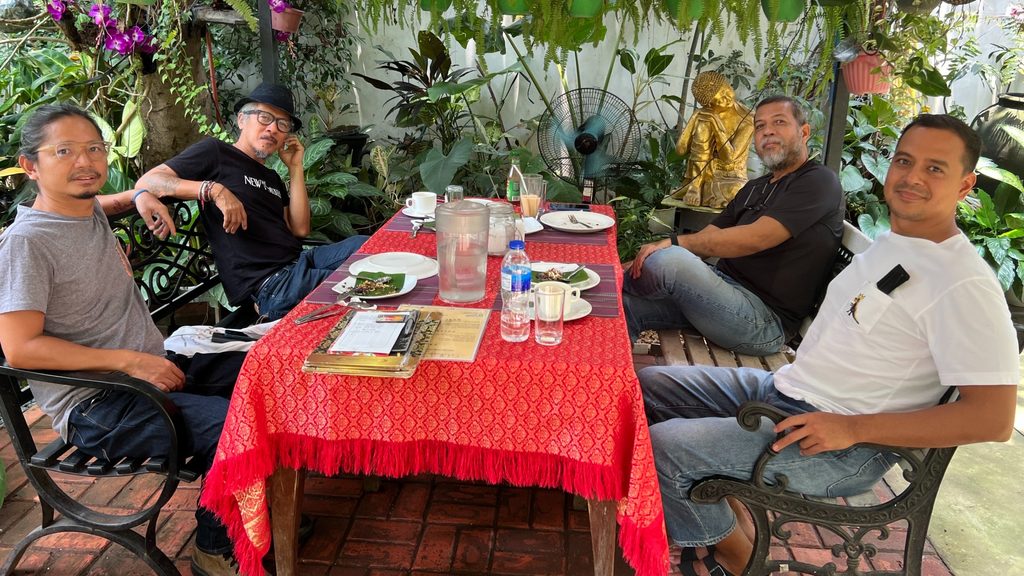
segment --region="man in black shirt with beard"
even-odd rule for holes
[[[292,93],[283,86],[264,83],[236,105],[239,135],[233,146],[211,137],[204,139],[141,177],[135,186],[158,196],[200,201],[204,226],[211,243],[219,272],[230,303],[238,307],[254,301],[260,314],[273,321],[283,316],[365,242],[366,236],[352,236],[339,243],[302,250],[301,239],[309,234],[311,217],[303,170],[303,146],[294,133],[301,129],[301,122],[294,114]],[[289,184],[287,188],[276,172],[265,166],[266,158],[277,152],[289,171]]]
[[[644,329],[693,328],[717,345],[739,353],[762,356],[775,353],[794,336],[822,292],[842,237],[845,201],[837,176],[830,170],[808,158],[807,142],[811,133],[804,111],[794,99],[779,95],[761,101],[754,110],[755,149],[769,173],[748,182],[710,225],[694,234],[676,236],[643,246],[625,271],[623,303],[631,338],[636,339]],[[702,262],[705,257],[719,258],[714,268]]]

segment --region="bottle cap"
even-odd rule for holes
[[[512,250],[521,250],[525,248],[525,244],[523,240],[513,240],[509,242],[509,248]]]

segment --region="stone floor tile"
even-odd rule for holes
[[[450,570],[457,543],[458,532],[455,526],[429,524],[424,530],[412,568],[419,570],[430,570],[445,571]]]
[[[493,534],[490,529],[482,528],[466,528],[459,532],[456,550],[453,560],[452,569],[456,571],[476,571],[483,572],[487,570],[489,566],[493,544]]]
[[[559,531],[521,530],[505,530],[499,529],[496,534],[495,550],[510,552],[525,552],[560,556],[564,555],[564,533]]]
[[[455,524],[481,526],[479,525],[490,526],[495,522],[496,510],[495,506],[485,506],[464,504],[449,502],[432,502],[428,511],[427,520],[430,523]]]
[[[565,526],[565,513],[567,502],[571,501],[564,492],[553,490],[537,490],[534,495],[532,509],[531,527],[538,529],[546,529],[563,530]]]

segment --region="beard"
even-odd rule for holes
[[[91,199],[96,197],[101,193],[97,190],[95,191],[90,191],[80,192],[74,195],[75,198],[80,199],[86,200]]]
[[[757,151],[764,167],[773,172],[791,167],[799,161],[800,157],[800,150],[794,143],[778,140],[779,146],[776,150],[770,151]]]
[[[260,160],[266,160],[270,155],[271,157],[272,152],[260,149],[255,149],[254,152],[256,157]]]

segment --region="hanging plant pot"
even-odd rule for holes
[[[289,7],[279,13],[271,10],[271,23],[272,29],[283,32],[294,33],[298,31],[304,11]]]
[[[762,11],[770,22],[794,22],[802,16],[806,7],[804,0],[760,0]]]
[[[591,18],[597,16],[601,11],[603,7],[603,0],[569,0],[569,12],[571,16],[582,18]]]
[[[672,20],[677,21],[687,20],[691,21],[699,19],[704,13],[704,0],[663,0],[664,6],[666,11]]]
[[[975,0],[941,0],[944,2],[951,5],[956,6],[964,5],[972,2]]]
[[[883,61],[877,53],[866,53],[862,52],[858,57],[851,61],[842,64],[842,71],[845,82],[851,94],[884,94],[890,91],[890,76],[892,72],[891,66]]]
[[[941,0],[896,0],[896,4],[901,11],[910,13],[929,14],[939,5]]]
[[[527,0],[497,0],[497,5],[500,12],[506,15],[524,15],[528,13],[529,9]]]
[[[422,10],[428,11],[432,11],[436,8],[437,12],[442,12],[448,9],[452,5],[452,0],[420,0],[420,6]]]

